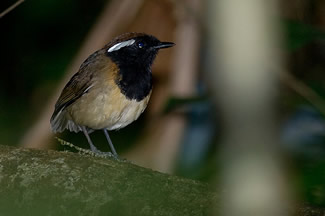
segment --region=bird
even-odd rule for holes
[[[67,129],[71,132],[78,132],[82,131],[88,141],[91,151],[97,153],[104,153],[97,149],[90,138],[89,134],[96,130],[102,130],[104,133],[110,148],[111,152],[106,152],[118,159],[118,155],[110,138],[108,131],[121,129],[138,119],[147,106],[152,92],[152,72],[151,67],[159,50],[165,48],[171,47],[175,45],[173,42],[162,42],[152,35],[143,33],[129,32],[116,37],[103,47],[92,54],[82,63],[78,71],[72,76],[63,89],[55,105],[54,111],[51,117],[50,122],[51,128],[54,133],[60,133]]]

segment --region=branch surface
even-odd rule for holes
[[[208,215],[211,204],[215,198],[215,194],[209,190],[208,185],[195,181],[164,174],[140,167],[127,162],[120,162],[110,159],[74,153],[7,147],[9,146],[0,146],[0,215],[149,215]]]
[[[49,150],[40,150],[21,148],[16,148],[0,145],[0,215],[95,215],[119,215],[159,216],[212,215],[212,209],[218,209],[218,196],[211,187],[204,183],[161,173],[134,165],[128,162],[122,162],[110,159],[68,152],[61,152]],[[297,216],[318,216],[325,215],[325,210],[307,205],[301,205],[291,214]]]

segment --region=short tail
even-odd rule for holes
[[[71,120],[67,119],[66,116],[66,111],[63,109],[58,112],[53,114],[50,121],[51,126],[52,130],[54,133],[58,133],[62,132],[66,129],[67,129],[72,132],[77,132],[81,131],[81,128]]]

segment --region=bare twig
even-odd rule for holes
[[[301,96],[317,109],[320,112],[324,115],[325,115],[325,100],[319,95],[311,88],[303,82],[297,79],[292,75],[288,72],[284,71],[282,71],[280,75],[280,78],[283,83],[294,91]]]
[[[1,18],[10,12],[22,3],[25,1],[23,0],[18,0],[18,1],[2,12],[0,14],[0,18]]]
[[[81,148],[77,146],[75,146],[75,145],[60,138],[56,137],[54,138],[57,139],[61,145],[65,146],[69,146],[70,148],[74,148],[76,150],[80,153],[84,154],[88,154],[94,156],[95,156],[95,153],[89,150]]]
[[[78,151],[81,154],[89,155],[102,158],[111,158],[113,157],[111,153],[96,153],[90,150],[81,148],[77,146],[58,137],[55,137],[55,139],[57,139],[61,145],[65,146],[69,146],[69,147],[74,149]],[[128,162],[124,159],[118,159],[118,161],[124,162]]]

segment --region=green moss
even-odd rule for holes
[[[25,149],[17,149],[0,146],[0,157],[1,171],[0,186],[1,190],[0,207],[4,212],[17,213],[27,215],[148,215],[207,215],[210,206],[214,199],[214,195],[205,184],[190,180],[164,174],[136,166],[128,162],[122,162],[110,159],[74,153]]]

